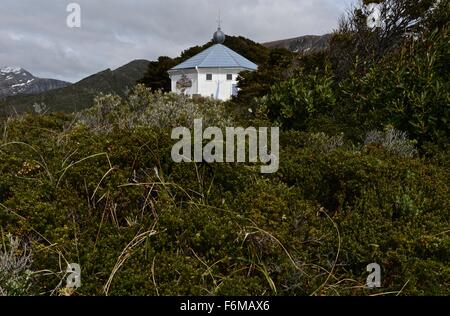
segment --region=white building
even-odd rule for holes
[[[219,26],[218,30],[214,34],[214,45],[171,69],[168,72],[171,79],[171,91],[177,93],[182,93],[191,96],[197,96],[210,97],[224,101],[229,100],[232,96],[237,94],[237,79],[240,72],[245,71],[253,71],[257,70],[257,65],[222,44],[225,42],[225,35]]]

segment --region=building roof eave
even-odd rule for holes
[[[180,72],[188,70],[205,69],[217,69],[228,70],[226,69],[232,70],[251,71],[255,71],[258,69],[254,69],[246,67],[234,67],[222,66],[224,67],[219,66],[217,67],[198,67],[182,68],[178,68],[174,69],[174,68],[168,70],[167,72],[170,74],[177,72]]]
[[[241,68],[251,70],[257,70],[258,66],[246,58],[242,56],[236,52],[225,46],[221,44],[217,44],[208,48],[194,56],[186,60],[172,68],[171,70],[191,69],[196,67],[201,68],[216,68],[239,69]]]

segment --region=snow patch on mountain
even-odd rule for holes
[[[8,73],[6,74],[10,73],[19,74],[22,72],[22,68],[20,67],[13,67],[7,66],[9,67],[0,67],[0,72],[3,73]]]
[[[35,77],[30,73],[21,67],[12,67],[9,66],[5,67],[0,67],[0,99],[21,94],[37,94],[43,92],[68,86],[71,83],[52,79],[43,79]]]

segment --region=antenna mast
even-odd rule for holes
[[[221,22],[222,24],[221,15],[221,11],[219,8],[218,17],[218,22],[217,20],[218,24],[218,28],[220,31],[221,27]]]

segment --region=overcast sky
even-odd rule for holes
[[[135,59],[144,59],[153,60],[162,55],[174,57],[191,46],[203,44],[210,40],[217,26],[218,11],[221,10],[223,31],[227,34],[244,36],[258,42],[270,41],[312,34],[321,35],[336,29],[338,19],[350,6],[353,0],[77,0],[1,0],[0,9],[0,66],[21,66],[37,76],[60,79],[75,82],[87,76],[108,68],[115,69]],[[67,14],[66,10],[68,3],[77,2],[81,7],[81,28],[69,28],[66,24]]]

